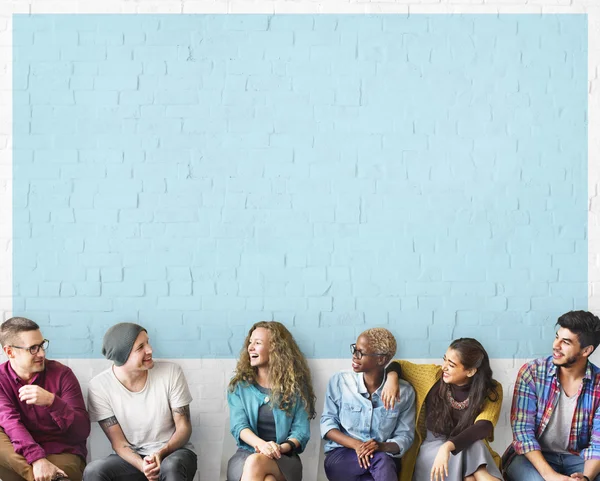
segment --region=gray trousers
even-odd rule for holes
[[[87,465],[82,476],[84,481],[147,481],[145,475],[116,454],[112,454],[106,458],[94,461]],[[180,448],[163,459],[160,466],[160,470],[159,481],[192,481],[197,469],[197,458],[196,454],[186,448]]]

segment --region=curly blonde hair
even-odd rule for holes
[[[395,338],[391,332],[384,328],[371,328],[358,335],[364,337],[368,342],[371,349],[375,352],[385,355],[386,363],[390,361],[396,353],[397,345]]]
[[[242,347],[234,375],[229,384],[229,390],[233,391],[238,383],[252,384],[256,379],[257,370],[251,366],[248,348],[250,337],[256,328],[265,328],[270,332],[269,352],[269,378],[272,394],[272,403],[289,415],[294,407],[298,395],[299,395],[310,418],[314,418],[316,414],[315,407],[316,398],[312,385],[311,373],[307,361],[290,332],[283,324],[275,321],[261,321],[253,325],[250,329]]]

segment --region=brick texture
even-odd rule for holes
[[[586,187],[587,19],[584,15],[445,15],[301,16],[253,15],[18,15],[13,18],[13,96],[14,102],[13,311],[35,317],[56,337],[78,322],[69,339],[55,345],[58,356],[98,357],[100,336],[115,319],[137,320],[149,328],[159,355],[167,357],[234,357],[243,333],[253,319],[278,319],[289,325],[310,357],[345,356],[346,347],[365,326],[389,325],[407,356],[433,356],[454,337],[473,335],[488,341],[493,358],[543,354],[547,334],[541,327],[566,310],[587,307],[587,205]],[[170,335],[158,335],[167,322]]]
[[[41,132],[46,128],[43,107],[55,104],[64,110],[65,119],[69,108],[73,115],[86,116],[86,109],[118,109],[125,119],[133,117],[134,107],[127,113],[126,105],[144,107],[143,121],[135,125],[151,137],[154,132],[163,132],[169,125],[164,119],[194,117],[194,121],[180,122],[182,136],[200,132],[219,131],[224,127],[216,120],[212,122],[202,121],[186,103],[193,99],[182,93],[152,96],[133,87],[132,75],[138,77],[138,86],[154,88],[156,92],[173,90],[173,85],[155,85],[156,77],[168,73],[164,63],[153,59],[149,52],[159,47],[166,53],[174,51],[166,43],[177,35],[147,38],[144,31],[120,35],[114,32],[79,32],[72,49],[65,49],[65,55],[73,64],[68,68],[69,94],[58,94],[61,87],[61,75],[48,79],[58,91],[54,99],[27,95],[25,91],[46,75],[41,71],[13,77],[12,51],[13,47],[13,19],[11,15],[15,13],[204,13],[354,13],[363,14],[396,13],[407,15],[421,13],[437,14],[444,13],[527,14],[587,14],[588,102],[587,123],[590,132],[599,130],[600,98],[598,94],[598,81],[600,41],[600,8],[595,0],[449,0],[429,1],[400,0],[385,2],[337,1],[318,2],[302,0],[292,1],[274,0],[246,1],[172,0],[131,2],[123,0],[86,1],[72,0],[7,0],[0,3],[0,317],[7,318],[13,313],[12,261],[13,241],[23,234],[16,225],[13,237],[13,167],[12,158],[13,132],[20,133],[25,126],[12,121],[14,108],[30,108],[31,101],[39,105],[41,115],[26,128]],[[406,300],[399,311],[390,305],[374,307],[388,310],[388,321],[392,324],[399,322],[393,316],[414,315],[413,319],[419,319],[419,323],[411,326],[403,334],[417,340],[430,339],[429,352],[436,358],[439,350],[445,347],[447,338],[454,332],[443,332],[449,328],[442,311],[435,303],[435,299],[422,299],[431,306],[431,316],[423,313],[419,303],[419,293],[424,297],[446,296],[449,300],[476,292],[480,298],[494,298],[488,308],[500,311],[499,319],[508,311],[525,312],[535,306],[545,306],[547,302],[552,303],[557,293],[564,297],[566,291],[560,291],[566,283],[582,282],[577,273],[569,270],[569,264],[562,255],[587,249],[588,267],[587,288],[587,300],[589,308],[596,311],[600,308],[600,239],[598,189],[600,177],[600,137],[589,135],[587,179],[588,184],[587,233],[579,231],[576,238],[556,238],[547,253],[551,258],[549,266],[559,265],[563,273],[562,287],[533,280],[534,285],[528,286],[527,295],[520,295],[518,288],[497,294],[495,282],[469,282],[478,274],[476,269],[469,272],[470,280],[453,280],[448,286],[429,278],[423,284],[413,283],[406,289],[417,290],[417,294],[405,294]],[[140,223],[151,221],[147,213],[140,213],[126,194],[118,200],[126,205],[116,216],[111,210],[112,199],[105,195],[98,195],[98,205],[94,205],[98,176],[118,178],[125,172],[132,173],[127,164],[136,164],[135,154],[128,159],[112,151],[103,150],[99,153],[87,147],[85,136],[77,140],[77,145],[68,145],[73,131],[82,127],[90,132],[109,130],[111,126],[90,122],[80,125],[61,124],[61,137],[53,147],[61,150],[62,169],[58,172],[43,161],[48,149],[42,134],[30,144],[39,162],[39,181],[47,181],[47,185],[58,179],[77,179],[77,185],[69,192],[70,200],[79,211],[77,218],[70,207],[60,206],[62,193],[58,191],[48,198],[48,206],[52,205],[52,212],[35,212],[40,218],[32,218],[31,222],[59,223],[63,225],[83,221],[91,222],[100,219],[107,222]],[[194,440],[200,448],[200,462],[205,474],[202,479],[218,479],[223,448],[222,442],[225,438],[224,385],[235,363],[231,360],[206,359],[176,360],[183,365],[196,399],[192,408],[194,419]],[[47,299],[61,307],[60,301],[84,294],[91,299],[95,298],[101,283],[122,283],[125,277],[125,268],[116,268],[110,265],[110,256],[99,262],[104,252],[102,242],[85,244],[79,239],[67,235],[67,242],[63,247],[72,253],[93,253],[87,260],[94,260],[95,265],[87,265],[83,274],[75,270],[51,273],[38,284],[32,297]],[[138,266],[126,266],[133,269],[127,274],[134,279],[144,279],[144,295],[167,299],[170,295],[187,297],[190,291],[216,297],[233,289],[233,281],[227,270],[232,262],[247,263],[257,260],[245,258],[230,246],[219,258],[225,273],[217,279],[192,273],[181,272],[174,268],[171,272],[157,271],[146,265],[143,273]],[[316,320],[311,311],[326,313],[333,309],[333,301],[327,295],[309,298],[302,313],[297,310],[298,306],[290,302],[281,307],[273,300],[277,317],[289,322],[292,314],[296,321],[321,330],[326,345],[344,330],[332,316],[326,315]],[[496,447],[500,452],[510,440],[508,425],[508,404],[514,376],[524,357],[529,357],[531,352],[523,353],[517,348],[502,356],[510,359],[493,359],[496,376],[505,387],[505,407],[497,435]],[[51,334],[65,340],[65,352],[71,350],[73,356],[87,357],[101,328],[94,331],[76,325],[82,313],[72,313],[70,318],[63,312],[64,324],[52,326],[49,322],[46,327],[55,329]],[[491,320],[481,314],[480,307],[455,306],[455,327],[474,333]],[[321,400],[327,379],[336,369],[345,367],[343,359],[312,359],[311,363],[318,395]],[[255,209],[272,201],[286,207],[288,200],[285,195],[294,195],[293,189],[300,192],[307,188],[300,182],[288,183],[284,192],[276,191],[253,196],[247,199]],[[330,225],[338,216],[348,221],[356,218],[356,208],[350,203],[338,211],[323,203],[322,208],[313,210],[311,221]],[[87,379],[107,366],[104,362],[96,359],[71,359],[64,360],[74,368],[85,389]],[[245,326],[249,319],[254,320],[264,307],[252,302],[243,308],[230,309],[227,319],[230,326]],[[303,459],[307,480],[324,479],[317,469],[319,462],[319,447],[314,435],[316,425],[313,429],[313,439]],[[181,310],[181,315],[175,314],[171,319],[194,325],[201,325],[200,313],[183,304],[178,304],[176,309]],[[533,328],[529,335],[543,334],[551,336],[543,315],[532,314],[521,328]],[[108,453],[108,446],[96,426],[90,441],[91,455],[97,457]],[[104,57],[117,65],[119,61],[118,76],[102,72],[95,67],[93,58],[81,54],[89,50],[96,59]],[[228,190],[227,209],[233,211],[241,205],[240,197],[248,195],[231,183],[219,187]],[[55,41],[42,29],[32,31],[30,36],[15,39],[14,45],[32,45],[36,42]],[[216,249],[212,239],[201,239],[202,224],[195,218],[198,230],[189,236],[198,240],[196,252],[200,254]],[[142,181],[142,190],[152,194],[163,195],[172,187],[163,182]],[[279,55],[284,54],[286,42],[286,17],[279,17],[278,21],[272,21],[270,30],[281,31]],[[308,287],[318,294],[326,292],[327,284],[317,272],[309,272]],[[153,316],[157,325],[163,318],[154,305],[135,310],[135,315],[148,320]],[[328,271],[328,275],[338,283],[349,282],[351,274],[348,268],[336,267]],[[248,85],[257,91],[261,88],[286,88],[285,84],[268,84],[265,78],[256,78]],[[223,228],[221,234],[230,238],[243,234],[244,225],[234,215],[231,222],[237,222],[237,230]],[[222,338],[217,330],[206,333],[209,349],[224,349],[218,342]],[[203,197],[203,202],[212,208],[224,208],[226,202],[218,195]],[[255,296],[256,277],[248,274],[243,283],[246,296]],[[304,251],[300,248],[295,256],[291,250],[287,259],[291,266],[305,265]],[[327,261],[328,248],[325,244],[319,252],[314,252],[310,262],[316,265]],[[124,310],[113,316],[109,308],[98,322],[107,325],[122,319]],[[292,175],[288,165],[270,164],[270,175]],[[412,159],[411,178],[419,179],[428,174],[419,170],[418,159]],[[508,99],[514,109],[522,108],[528,100],[517,94]],[[232,95],[221,99],[224,105],[242,105],[240,97]],[[60,64],[62,60],[48,49],[43,54],[43,60]],[[321,196],[329,186],[312,182],[313,196]],[[516,115],[511,125],[533,125],[524,115]],[[162,219],[170,220],[179,213],[166,206],[161,213]],[[165,235],[161,227],[148,226],[146,235]],[[349,294],[338,297],[338,305],[354,305]],[[322,103],[335,102],[335,92],[322,93]],[[319,59],[324,53],[318,42],[311,49],[314,58]],[[428,131],[429,125],[414,123],[415,134]],[[479,127],[475,121],[471,126],[461,125],[461,132],[465,134]],[[243,126],[238,123],[231,126],[241,139],[244,135]],[[180,71],[177,77],[181,83],[189,79],[190,71]],[[434,241],[429,238],[430,246],[421,238],[419,244],[424,249],[435,249]],[[106,307],[92,300],[88,307],[97,312]],[[133,299],[139,291],[133,282],[127,289]],[[326,30],[329,20],[321,16],[316,23]],[[566,216],[552,203],[547,206],[557,216]],[[568,185],[572,180],[572,172],[566,168],[564,185]],[[232,338],[228,346],[234,354],[238,344],[237,339]],[[524,219],[514,218],[507,221],[509,225],[522,225]],[[76,341],[77,350],[67,346],[71,333]],[[182,339],[177,329],[173,329],[171,342]],[[309,175],[327,177],[327,172],[314,170]],[[276,145],[281,148],[287,145],[287,139],[283,136]],[[360,302],[364,310],[369,306],[368,295]],[[553,309],[565,310],[565,304],[559,300]],[[302,77],[298,75],[293,87],[302,87]],[[190,58],[190,51],[176,51],[183,58]],[[251,66],[230,64],[232,70],[252,67]],[[524,173],[536,178],[544,174],[538,171]],[[114,89],[125,88],[128,93],[124,95],[116,94]],[[367,291],[373,287],[361,282],[360,289]],[[297,226],[293,218],[282,219],[292,226]],[[279,262],[274,252],[274,258],[269,260],[276,268]],[[75,150],[77,162],[68,167],[69,159],[73,159]],[[19,199],[15,198],[14,208],[23,207]],[[514,338],[500,341],[515,346]],[[132,123],[123,120],[124,129],[132,127]],[[266,62],[275,62],[277,53],[271,58],[264,58]],[[289,119],[297,126],[302,117]],[[218,299],[211,299],[212,306],[218,308]],[[288,154],[281,150],[278,154],[282,160]],[[347,323],[357,322],[355,318],[345,317]],[[469,44],[461,44],[460,48],[469,51]],[[321,58],[323,67],[327,68],[327,58]],[[353,233],[341,230],[338,235],[350,235]],[[579,289],[573,286],[576,290],[570,297],[579,296]],[[280,294],[270,291],[270,297],[277,298]],[[305,139],[304,147],[311,146],[310,139]],[[313,201],[310,196],[303,201],[308,205]],[[307,74],[307,70],[300,68],[297,74]],[[303,232],[294,231],[294,235],[302,238]],[[440,175],[443,181],[445,173],[441,171],[432,175]],[[97,86],[94,82],[99,76],[103,78]],[[344,98],[344,103],[353,99],[351,95]],[[137,55],[140,61],[133,60],[133,51]],[[163,160],[169,158],[170,153],[166,151]],[[40,301],[41,309],[49,305]],[[139,189],[134,183],[128,188]],[[127,303],[122,303],[122,308],[127,309]],[[343,176],[343,170],[334,174]],[[304,346],[312,339],[308,336]],[[389,185],[389,189],[393,192],[394,185]],[[439,345],[433,342],[440,337]],[[138,171],[140,176],[144,176],[144,171]],[[361,329],[359,321],[355,329]],[[251,171],[243,174],[253,176]],[[354,88],[349,83],[348,91]],[[277,289],[276,284],[268,289]],[[36,188],[30,192],[35,196]],[[55,158],[56,150],[50,157]],[[558,226],[563,221],[556,220]],[[295,298],[303,298],[298,293]],[[86,166],[77,165],[80,161]],[[301,333],[295,333],[301,339]],[[301,113],[301,106],[296,106]]]

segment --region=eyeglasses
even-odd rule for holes
[[[355,357],[360,360],[364,356],[372,356],[370,357],[382,356],[386,354],[384,353],[365,353],[360,350],[356,349],[356,344],[351,344],[350,347],[351,354]]]
[[[28,351],[31,355],[35,355],[38,354],[39,350],[41,349],[45,351],[45,353],[48,349],[49,344],[50,340],[44,339],[42,343],[30,346],[30,347],[10,346],[11,347]]]

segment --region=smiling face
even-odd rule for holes
[[[142,330],[138,335],[134,343],[126,363],[122,366],[129,370],[136,371],[146,371],[152,369],[154,366],[154,362],[152,356],[153,351],[149,341],[148,333]]]
[[[248,345],[248,352],[250,360],[250,365],[255,368],[264,367],[268,367],[269,363],[270,338],[271,336],[269,330],[262,327],[258,327],[251,334]]]
[[[442,378],[444,383],[460,386],[466,385],[470,382],[470,378],[475,375],[477,369],[466,369],[460,360],[460,357],[457,351],[449,347],[444,356],[442,367]]]
[[[570,367],[579,362],[583,363],[587,362],[587,355],[589,355],[593,349],[592,346],[588,346],[582,349],[577,335],[568,329],[561,327],[557,331],[553,345],[553,363],[555,366],[566,367],[564,368]]]
[[[6,346],[4,350],[10,360],[11,366],[15,372],[21,377],[27,378],[36,373],[42,372],[45,368],[46,353],[43,349],[39,349],[37,354],[33,355],[26,349],[21,349],[14,347]],[[40,330],[33,330],[20,332],[11,343],[14,346],[18,346],[22,348],[28,348],[32,346],[41,344],[44,340]]]

